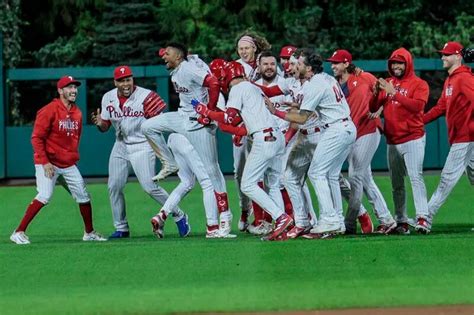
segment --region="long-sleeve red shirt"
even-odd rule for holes
[[[445,115],[448,129],[448,135],[450,144],[474,141],[474,76],[469,67],[463,65],[451,73],[446,80],[444,84],[441,96],[436,105],[424,115],[424,121],[426,124],[434,120],[442,115]]]
[[[357,138],[375,132],[377,128],[381,128],[382,126],[380,118],[372,119],[368,117],[370,101],[373,97],[372,89],[377,79],[372,74],[365,72],[363,72],[357,76],[352,74],[349,77],[347,81],[347,86],[349,93],[347,97],[347,101],[350,107],[351,113],[351,117],[357,129]]]
[[[425,134],[423,121],[424,109],[429,97],[429,87],[427,82],[416,76],[414,72],[413,60],[410,52],[403,48],[399,48],[393,52],[390,59],[396,56],[400,57],[405,60],[405,73],[402,78],[397,78],[391,73],[390,62],[388,64],[389,72],[392,76],[386,80],[392,83],[396,90],[395,96],[389,96],[383,91],[380,92],[378,98],[370,103],[370,108],[371,112],[376,112],[382,106],[384,106],[384,132],[388,144],[400,144],[420,138]]]
[[[49,163],[61,168],[72,166],[79,160],[78,148],[82,129],[82,113],[74,103],[69,111],[59,98],[57,98],[39,110],[37,114],[31,139],[34,153],[34,163],[43,165]]]

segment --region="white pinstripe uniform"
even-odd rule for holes
[[[170,161],[170,164],[174,164],[174,158],[165,141],[162,136],[163,132],[172,133],[178,133],[184,135],[193,146],[196,151],[199,155],[204,166],[205,170],[211,179],[215,191],[221,193],[226,193],[225,180],[219,165],[217,152],[216,125],[212,124],[208,126],[204,126],[197,122],[197,114],[191,104],[191,100],[195,99],[203,103],[207,104],[208,100],[208,90],[203,85],[205,77],[210,74],[209,67],[205,64],[190,58],[190,61],[183,60],[171,73],[171,80],[177,93],[179,93],[180,102],[178,111],[163,113],[146,121],[142,126],[142,130],[147,138],[157,146],[160,153],[165,160]],[[231,220],[231,211],[224,211],[221,215],[230,216],[224,220]]]
[[[203,200],[208,226],[218,225],[218,211],[214,193],[214,187],[210,178],[206,172],[203,164],[198,154],[187,138],[182,135],[177,133],[173,133],[168,138],[168,145],[173,154],[179,168],[178,175],[180,179],[180,183],[170,194],[169,198],[163,206],[165,213],[169,213],[171,209],[175,209],[179,203],[194,186],[197,178],[203,192]],[[225,109],[225,100],[222,94],[220,93],[217,107],[221,109]]]
[[[319,138],[319,132],[315,132],[317,118],[311,117],[304,125],[300,126],[300,130],[306,128],[309,132],[307,136],[299,133],[289,142],[286,148],[284,170],[283,183],[289,194],[293,207],[295,224],[301,227],[317,224],[317,218],[313,206],[309,189],[306,183],[306,175],[310,165],[315,147]],[[288,78],[283,81],[281,79],[278,85],[281,91],[287,96],[286,100],[296,103],[301,104],[302,96],[302,86],[300,81],[293,78]],[[282,120],[277,118],[279,122]]]
[[[441,173],[440,183],[428,202],[428,206],[430,218],[434,217],[437,213],[439,209],[446,200],[452,190],[462,175],[466,168],[474,159],[474,142],[462,142],[458,143],[453,143],[448,154],[446,161]]]
[[[275,121],[265,105],[260,89],[248,81],[242,81],[231,88],[227,104],[227,108],[234,108],[240,111],[240,114],[252,139],[252,147],[246,161],[243,173],[241,191],[254,201],[272,216],[275,220],[284,213],[283,202],[279,187],[279,182],[282,171],[282,165],[280,161],[284,152],[284,137],[282,133],[278,128]],[[263,176],[268,193],[259,187],[257,183]]]
[[[242,145],[240,146],[233,145],[233,157],[234,177],[236,184],[239,196],[239,202],[241,209],[249,211],[252,207],[252,203],[250,199],[244,194],[242,192],[240,188],[245,162],[250,151],[250,143],[247,136],[243,136],[241,140]],[[256,69],[253,68],[247,63],[241,59],[236,60],[244,67],[245,74],[248,80],[252,80],[255,76]]]
[[[168,197],[168,193],[162,188],[156,185],[151,179],[155,172],[155,168],[156,158],[154,153],[140,129],[141,124],[145,121],[144,115],[143,102],[152,91],[137,86],[125,103],[121,110],[116,88],[103,95],[102,102],[101,119],[110,121],[115,130],[116,136],[116,140],[109,158],[109,170],[108,187],[113,217],[114,225],[117,231],[128,231],[129,229],[126,213],[125,200],[123,190],[128,178],[130,167],[132,168],[142,188],[156,201],[161,205],[165,203]],[[175,209],[176,214],[179,216],[181,210]]]
[[[344,161],[348,155],[356,137],[356,129],[350,118],[350,110],[338,82],[332,77],[323,72],[313,76],[303,87],[303,100],[300,110],[316,111],[321,122],[322,128],[321,137],[315,151],[308,175],[315,189],[319,204],[320,214],[320,219],[316,228],[315,232],[324,232],[340,230],[344,229],[341,220],[343,214],[341,193],[339,185],[339,175]]]

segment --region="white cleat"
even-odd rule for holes
[[[153,181],[160,181],[164,179],[172,174],[177,172],[178,171],[178,167],[174,165],[172,165],[165,163],[167,164],[162,164],[162,167],[159,173],[153,177],[152,178]]]
[[[222,238],[226,238],[229,234],[230,236],[232,222],[232,218],[233,218],[232,214],[229,209],[228,211],[221,212],[220,216],[219,233]]]
[[[265,235],[269,234],[272,230],[273,228],[272,224],[266,221],[264,221],[259,225],[258,226],[250,225],[248,227],[248,232],[254,235]]]
[[[341,233],[341,223],[337,221],[335,222],[330,222],[322,220],[321,219],[318,223],[310,232],[315,234],[332,233]]]
[[[83,237],[83,241],[107,241],[107,238],[105,238],[100,234],[95,231],[91,231],[93,232],[87,233],[85,232]]]
[[[18,231],[14,231],[10,237],[10,240],[15,243],[19,245],[25,245],[30,244],[30,242],[28,236],[22,231],[16,232]]]

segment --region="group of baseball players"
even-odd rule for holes
[[[428,83],[416,76],[411,52],[403,48],[395,49],[388,60],[388,79],[377,78],[354,65],[349,50],[336,50],[329,59],[334,76],[323,72],[323,58],[310,48],[282,47],[278,61],[266,39],[247,31],[237,39],[236,46],[240,59],[233,61],[215,59],[208,65],[196,55],[190,55],[183,44],[170,43],[156,52],[170,71],[171,81],[179,97],[179,110],[165,112],[166,104],[156,92],[136,85],[130,66],[118,66],[113,73],[115,88],[103,95],[101,108],[92,114],[92,121],[102,133],[113,127],[116,137],[109,161],[108,188],[115,230],[107,239],[129,238],[130,234],[123,191],[132,168],[142,188],[159,204],[159,212],[151,218],[152,232],[163,239],[165,222],[170,215],[175,222],[180,236],[185,238],[191,230],[187,214],[178,205],[198,180],[202,190],[206,221],[206,238],[233,238],[231,231],[233,217],[229,205],[225,179],[218,163],[216,132],[218,128],[233,135],[234,170],[241,210],[238,228],[271,241],[299,238],[318,239],[341,234],[356,234],[358,221],[362,233],[410,234],[410,224],[418,233],[429,234],[434,217],[465,170],[474,186],[474,77],[470,68],[462,64],[462,44],[448,41],[439,52],[448,75],[437,105],[425,113],[429,92]],[[80,82],[68,75],[57,81],[58,97],[38,112],[32,136],[38,193],[10,238],[15,244],[30,244],[25,231],[35,216],[49,201],[59,175],[79,207],[85,226],[83,241],[103,241],[108,240],[93,229],[90,198],[76,163],[79,159],[78,146],[81,133],[82,115],[75,102]],[[444,115],[446,119],[451,147],[436,192],[428,199],[423,177],[423,164],[425,149],[424,125]],[[388,162],[395,210],[393,216],[372,176],[371,163],[383,133],[386,137]],[[408,219],[404,175],[410,177],[416,213],[415,220]],[[169,195],[158,183],[176,171],[180,182]],[[376,228],[362,203],[364,192],[379,223]],[[315,212],[307,182],[309,177],[318,201],[319,217]],[[346,160],[349,166],[347,179],[341,175],[341,167]],[[161,161],[161,171],[155,176],[156,157]],[[348,208],[344,216],[342,197],[347,200]]]

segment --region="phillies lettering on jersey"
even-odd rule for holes
[[[67,136],[71,136],[70,131],[74,131],[79,129],[79,121],[75,120],[71,120],[70,118],[66,118],[68,119],[58,121],[59,130],[62,131],[67,131]]]
[[[143,111],[135,110],[132,108],[128,106],[123,106],[122,112],[117,111],[112,105],[110,105],[106,108],[110,115],[110,117],[118,118],[127,117],[144,117],[144,113]]]
[[[180,87],[176,82],[172,82],[174,88],[177,93],[189,93],[189,90],[185,87]]]

